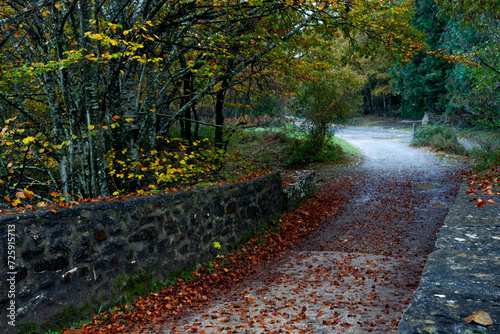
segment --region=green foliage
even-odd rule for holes
[[[476,171],[481,171],[486,170],[492,167],[500,166],[500,138],[492,136],[488,139],[480,141],[480,146],[472,149],[469,153],[473,161],[473,166]]]
[[[252,116],[257,117],[266,115],[274,117],[280,114],[281,108],[277,97],[268,95],[264,95],[259,97],[256,102],[251,111]]]
[[[159,290],[165,286],[165,284],[159,281],[156,277],[156,269],[151,267],[142,268],[137,271],[130,274],[123,273],[114,281],[110,296],[110,299],[114,305],[132,302],[136,297],[143,296],[151,292]]]
[[[445,126],[435,125],[430,126],[422,125],[415,131],[411,145],[416,146],[428,146],[434,148],[438,150],[461,155],[465,155],[465,148],[459,143],[457,139],[457,135],[454,129]]]
[[[305,80],[298,81],[297,98],[293,100],[291,107],[294,112],[312,123],[309,138],[318,148],[322,148],[327,138],[327,132],[332,124],[338,125],[343,124],[360,109],[362,102],[360,91],[366,81],[366,77],[356,72],[354,67],[345,60],[349,51],[349,45],[347,41],[341,38],[331,41],[326,41],[318,37],[314,42],[315,47],[309,48],[307,60],[311,62],[310,67],[304,67],[308,72]]]
[[[441,113],[445,111],[448,101],[448,91],[444,83],[452,67],[447,61],[441,58],[421,52],[412,59],[411,63],[400,63],[395,65],[392,70],[393,76],[395,80],[394,85],[395,91],[401,95],[402,99],[401,105],[402,113],[402,118],[406,118],[415,119],[422,118],[425,112]],[[436,51],[443,47],[441,41],[447,22],[450,19],[438,16],[438,9],[433,0],[418,0],[416,3],[416,9],[413,26],[426,33],[428,46],[431,51]]]
[[[438,1],[443,3],[442,16],[449,15],[456,19],[450,20],[442,37],[441,47],[453,54],[468,54],[468,58],[477,65],[455,63],[445,82],[450,101],[447,107],[447,112],[456,118],[461,119],[461,124],[486,129],[500,129],[500,108],[498,103],[500,96],[497,88],[500,82],[500,56],[497,51],[500,45],[498,37],[500,30],[500,22],[498,18],[489,17],[489,13],[481,12],[488,4],[482,3],[477,6],[464,8],[458,2],[456,8],[459,12],[450,11],[446,1]],[[482,18],[463,26],[465,16],[469,15],[469,20],[473,18],[472,14],[478,14]],[[466,15],[462,10],[471,11]]]
[[[286,160],[287,167],[298,167],[312,163],[335,162],[342,162],[348,159],[340,145],[331,143],[331,134],[327,134],[325,142],[321,148],[317,146],[316,140],[308,136],[304,139],[297,139],[292,142],[290,146],[290,153]]]
[[[498,19],[498,14],[500,11],[500,3],[495,0],[491,0],[474,2],[470,2],[462,0],[434,0],[440,5],[440,11],[444,14],[453,16],[460,21],[461,27],[467,27],[473,25],[480,29],[486,27],[491,19]]]
[[[438,0],[417,0],[413,25],[426,33],[429,50],[413,58],[410,64],[397,64],[392,69],[395,91],[399,93],[402,99],[401,106],[403,118],[421,118],[424,112],[446,113],[452,117],[455,124],[498,130],[500,126],[500,109],[499,105],[500,95],[498,88],[500,81],[500,56],[498,52],[499,46],[500,19],[497,14],[499,6],[497,1],[476,2],[472,5],[466,1]]]
[[[294,139],[288,127],[281,127],[279,128],[259,128],[249,129],[242,132],[240,137],[236,137],[231,143],[230,148],[241,152],[241,158],[245,158],[244,162],[257,169],[279,169],[283,161],[284,153],[290,142]]]
[[[108,174],[112,179],[115,190],[114,196],[123,192],[128,193],[136,191],[140,193],[146,190],[153,190],[171,185],[188,184],[209,179],[211,174],[219,170],[227,154],[224,150],[211,147],[208,138],[189,143],[179,138],[167,138],[157,137],[158,142],[163,139],[164,143],[158,146],[168,148],[163,150],[148,150],[140,149],[135,155],[135,160],[126,156],[127,148],[119,152],[112,150],[108,155]]]

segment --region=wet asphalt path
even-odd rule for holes
[[[394,333],[417,285],[428,254],[433,250],[436,236],[453,201],[461,179],[450,165],[439,160],[428,152],[409,147],[410,133],[399,131],[348,127],[335,133],[358,148],[364,154],[364,162],[357,167],[347,169],[336,177],[354,179],[356,186],[346,190],[350,199],[336,216],[310,235],[283,260],[267,265],[265,279],[251,279],[230,295],[222,297],[202,312],[188,314],[176,323],[157,329],[160,333]]]

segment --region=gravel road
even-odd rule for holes
[[[348,127],[335,133],[358,148],[364,155],[363,163],[356,166],[344,167],[341,173],[335,170],[319,171],[319,177],[327,182],[350,178],[357,186],[345,190],[350,199],[338,213],[309,236],[297,247],[264,268],[231,293],[223,296],[202,312],[187,314],[176,323],[157,329],[156,333],[395,333],[398,323],[416,288],[427,256],[433,249],[437,233],[456,194],[461,178],[457,172],[458,168],[447,162],[442,162],[426,151],[408,147],[412,135],[403,131]]]

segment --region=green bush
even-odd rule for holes
[[[500,142],[498,138],[491,138],[489,139],[480,141],[480,147],[475,147],[470,151],[470,155],[473,159],[473,166],[476,171],[481,171],[486,170],[492,167],[500,166]]]
[[[308,137],[304,139],[297,139],[291,142],[291,149],[286,161],[286,165],[289,167],[297,167],[311,163],[334,162],[340,162],[344,161],[348,158],[340,145],[331,143],[331,135],[325,142],[322,148],[318,146],[312,138]]]
[[[438,125],[433,125],[431,126],[425,125],[418,127],[413,136],[412,146],[426,146],[434,148],[438,150],[450,153],[461,155],[465,155],[466,151],[464,147],[458,142],[457,137],[455,130],[449,127]]]

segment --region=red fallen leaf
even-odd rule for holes
[[[489,199],[485,202],[495,204],[496,202],[492,199],[491,198]]]
[[[347,323],[344,323],[340,324],[340,325],[345,328],[349,328],[353,326],[353,324]]]
[[[477,207],[483,207],[485,204],[485,202],[483,201],[479,202],[478,203],[476,206]]]
[[[57,211],[55,209],[52,209],[48,210],[44,210],[50,212],[51,212],[55,214],[56,214]]]

